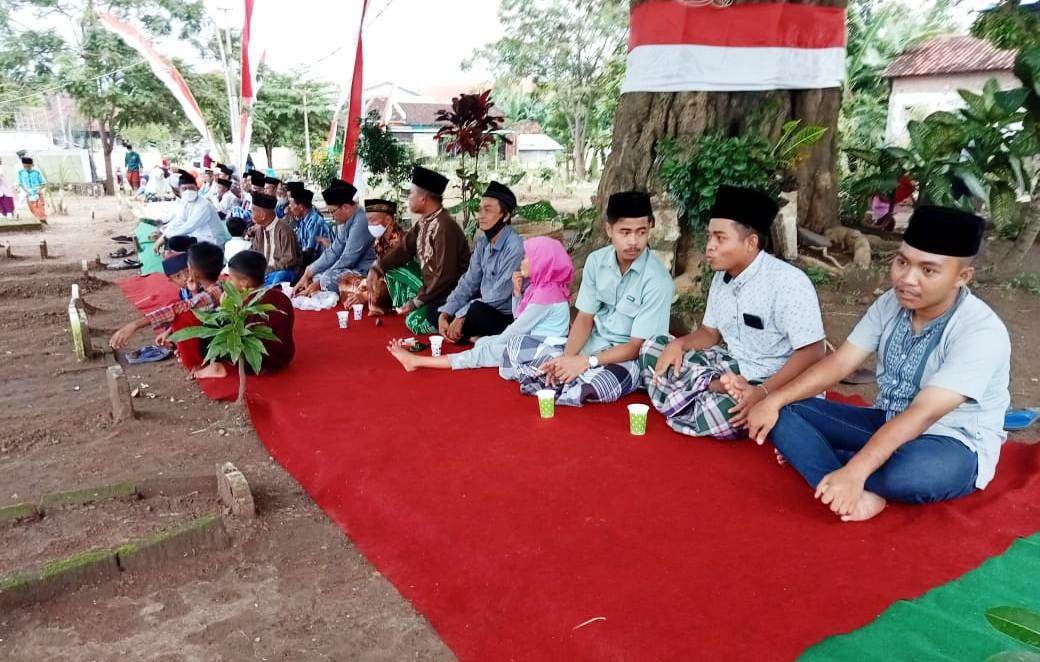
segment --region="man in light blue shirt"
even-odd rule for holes
[[[302,265],[308,265],[318,259],[333,240],[332,232],[321,213],[313,207],[313,192],[305,188],[295,188],[290,194],[289,214],[302,252]]]
[[[578,312],[564,346],[548,341],[536,341],[529,336],[514,338],[507,347],[500,373],[504,378],[519,380],[522,393],[529,394],[548,388],[557,391],[556,402],[563,405],[580,406],[587,402],[612,402],[640,388],[638,353],[644,341],[667,332],[674,286],[669,272],[648,248],[649,234],[654,222],[649,196],[642,192],[631,191],[613,194],[607,203],[606,232],[612,244],[590,254],[586,261],[576,304]]]
[[[333,184],[321,193],[330,210],[337,229],[335,242],[308,266],[296,287],[295,292],[310,296],[319,290],[338,292],[340,276],[349,273],[365,276],[375,261],[374,238],[368,229],[368,221],[364,210],[355,202],[356,189],[352,184],[339,180],[334,180]]]
[[[512,307],[513,273],[517,271],[524,256],[523,240],[510,224],[511,216],[517,205],[516,197],[509,188],[492,180],[482,197],[477,221],[483,235],[476,241],[467,270],[439,310],[438,328],[440,334],[453,342],[475,342],[480,337],[498,335],[513,322]]]
[[[761,444],[768,435],[778,450],[815,490],[815,495],[844,521],[862,521],[880,514],[888,500],[923,503],[955,498],[985,487],[994,475],[1005,434],[1002,420],[1009,403],[1010,341],[1006,328],[993,311],[966,288],[974,273],[973,262],[983,239],[984,220],[962,210],[924,206],[916,208],[891,267],[892,288],[875,302],[839,349],[753,407],[747,420],[750,433]],[[836,384],[876,351],[879,392],[874,408],[855,407],[810,397]]]

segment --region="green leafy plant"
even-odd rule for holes
[[[703,227],[708,222],[708,216],[717,188],[723,184],[765,189],[776,195],[782,190],[791,170],[801,155],[824,135],[826,129],[795,120],[785,124],[777,141],[772,144],[766,137],[754,132],[738,136],[726,136],[720,133],[705,134],[691,144],[668,139],[659,144],[658,175],[677,204],[679,215],[693,228]]]
[[[245,373],[247,363],[254,373],[260,373],[263,357],[268,353],[262,341],[279,341],[270,327],[262,322],[248,321],[253,316],[267,321],[269,312],[278,310],[272,304],[259,303],[268,288],[248,292],[239,290],[229,281],[224,281],[222,285],[224,293],[218,306],[210,311],[198,310],[193,311],[202,325],[185,328],[170,335],[169,339],[174,342],[195,338],[210,340],[204,361],[210,363],[225,359],[238,366],[239,386],[236,404],[244,404],[246,384]]]
[[[807,266],[804,270],[811,283],[817,286],[830,286],[834,284],[834,279],[832,275],[825,270],[817,266]]]
[[[306,181],[314,183],[320,189],[327,188],[332,182],[340,177],[340,167],[338,158],[335,156],[330,157],[325,150],[314,150],[311,163],[303,165],[303,174]]]
[[[1007,281],[1006,286],[1010,288],[1022,290],[1036,296],[1040,296],[1040,272],[1030,272],[1026,273],[1021,273],[1014,276]]]

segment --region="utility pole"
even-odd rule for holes
[[[306,87],[303,87],[303,103],[304,121],[305,155],[305,161],[308,166],[312,165],[312,160],[309,136],[309,117],[307,99],[307,91]]]

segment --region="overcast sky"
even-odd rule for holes
[[[389,80],[405,88],[421,90],[429,86],[457,85],[461,90],[489,79],[485,69],[463,72],[460,65],[475,49],[498,38],[502,34],[497,19],[498,0],[369,0],[364,39],[364,79],[366,87]],[[298,72],[302,75],[341,84],[350,77],[356,45],[357,29],[362,0],[256,0],[254,12],[254,39],[266,46],[266,64],[281,72]],[[211,6],[225,5],[232,8],[228,18],[236,28],[241,25],[241,1],[229,0]]]

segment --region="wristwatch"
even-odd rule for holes
[[[598,359],[595,355],[588,356],[589,369],[598,367],[599,363],[600,363]]]

